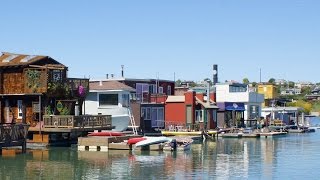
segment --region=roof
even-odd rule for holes
[[[204,108],[209,109],[219,109],[219,107],[214,104],[210,103],[207,103],[202,101],[198,98],[196,96],[196,102],[200,103]]]
[[[304,109],[300,107],[264,107],[266,108],[262,108],[261,111],[265,112],[269,112],[273,111],[275,112],[290,111],[299,111]]]
[[[133,88],[117,81],[90,81],[89,84],[89,89],[94,91],[105,90],[121,90],[133,92],[137,91]]]
[[[166,103],[181,102],[185,102],[185,96],[168,96],[166,102]]]
[[[129,81],[134,82],[143,82],[148,83],[157,81],[162,82],[174,83],[175,81],[170,80],[158,79],[144,79],[132,78],[116,77],[110,77],[107,79],[94,79],[97,81],[101,80],[104,81],[122,81],[131,82]]]
[[[20,66],[21,66],[33,64],[42,60],[46,60],[49,59],[53,61],[57,64],[62,64],[48,56],[34,55],[19,54],[4,52],[2,52],[2,54],[0,57],[0,67]]]

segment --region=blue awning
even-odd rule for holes
[[[244,103],[238,103],[226,102],[225,105],[225,110],[232,111],[245,111],[245,108]]]

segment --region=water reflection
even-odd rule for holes
[[[286,179],[293,176],[299,179],[303,178],[312,179],[320,175],[318,172],[313,170],[317,165],[320,160],[320,139],[318,133],[310,134],[291,135],[282,138],[238,139],[219,139],[212,141],[199,142],[192,145],[191,151],[185,152],[166,152],[154,151],[146,152],[136,151],[132,152],[126,151],[93,152],[85,151],[79,151],[69,148],[54,148],[47,150],[38,150],[30,151],[26,154],[16,154],[8,153],[0,157],[0,179]]]

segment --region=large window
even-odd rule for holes
[[[18,111],[18,115],[17,119],[22,119],[23,114],[22,109],[22,100],[18,100],[17,103]]]
[[[99,106],[114,105],[118,105],[118,94],[99,94]]]
[[[164,125],[164,108],[162,107],[153,107],[152,110],[152,127],[163,127]]]
[[[238,85],[240,86],[230,85],[229,88],[229,92],[246,92],[247,91],[247,87],[246,86],[242,86]]]

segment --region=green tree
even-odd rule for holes
[[[295,84],[294,82],[290,81],[289,82],[289,88],[294,88]]]
[[[257,86],[257,82],[252,82],[252,87],[256,87]]]
[[[183,82],[179,79],[175,81],[175,85],[176,87],[180,87],[181,86],[181,82]]]
[[[275,84],[275,79],[274,78],[270,78],[268,82],[272,84]]]
[[[248,78],[244,78],[243,81],[244,84],[249,84],[250,82]]]

